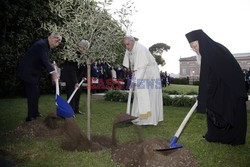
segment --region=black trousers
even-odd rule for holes
[[[81,92],[81,87],[80,87],[75,94],[70,102],[70,104],[72,108],[75,113],[79,112],[79,104]],[[68,100],[75,89],[75,84],[67,83],[66,82],[66,88],[67,98]]]
[[[28,116],[26,117],[31,118],[35,118],[37,117],[39,113],[38,111],[39,95],[40,97],[39,85],[38,83],[36,84],[26,82],[22,82],[24,83],[25,92],[27,100],[28,110]]]

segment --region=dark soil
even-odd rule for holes
[[[146,166],[151,167],[153,166],[158,167],[193,167],[197,166],[197,164],[196,160],[192,155],[188,149],[184,148],[183,148],[172,150],[161,152],[155,151],[155,149],[159,149],[166,148],[169,144],[165,141],[167,140],[159,139],[151,139],[153,140],[141,141],[132,141],[128,143],[123,144],[117,147],[112,149],[112,159],[116,162],[124,164],[125,166],[136,167],[140,166],[142,167]]]
[[[68,151],[89,151],[94,152],[103,150],[107,149],[111,149],[112,155],[112,160],[118,163],[124,164],[126,166],[164,166],[175,167],[193,167],[197,166],[196,160],[188,149],[184,148],[177,149],[164,152],[153,151],[156,149],[166,148],[168,145],[167,141],[163,139],[159,139],[143,140],[143,127],[139,126],[135,126],[130,121],[134,119],[126,114],[120,114],[113,123],[113,128],[112,137],[100,136],[95,135],[91,135],[91,141],[89,141],[86,134],[78,125],[74,118],[66,119],[58,117],[53,113],[51,113],[43,120],[38,120],[30,122],[25,123],[8,134],[9,135],[16,138],[23,136],[27,136],[41,138],[48,138],[55,137],[61,141],[61,148]],[[135,128],[135,132],[138,137],[137,141],[131,141],[127,143],[118,144],[115,131],[122,127],[115,128],[122,124],[126,124],[129,126],[134,126]]]

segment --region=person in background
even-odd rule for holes
[[[246,75],[248,82],[248,88],[247,92],[249,92],[250,84],[250,67]]]
[[[207,117],[207,132],[204,137],[209,142],[217,142],[225,144],[237,145],[245,143],[247,124],[246,102],[248,98],[245,87],[243,73],[237,61],[227,48],[221,44],[213,40],[205,33],[201,29],[187,33],[186,37],[191,47],[196,53],[199,56],[201,68],[200,75],[198,99],[198,105],[197,110],[202,113],[206,113]]]
[[[126,52],[123,60],[123,64],[126,68],[130,68],[133,72],[133,77],[131,83],[135,88],[134,93],[134,97],[131,115],[139,118],[132,121],[135,125],[153,125],[157,126],[158,122],[163,121],[163,109],[162,92],[162,88],[160,74],[158,66],[154,58],[146,47],[137,42],[134,37],[130,36],[125,36],[123,42],[126,48]],[[131,113],[126,113],[129,114]]]
[[[82,114],[82,113],[79,109],[79,104],[81,92],[81,88],[79,84],[84,77],[86,77],[85,74],[86,69],[84,65],[78,65],[78,62],[74,61],[66,60],[63,65],[62,68],[61,80],[65,82],[66,82],[66,90],[67,98],[68,100],[76,88],[79,88],[75,94],[70,102],[70,104],[75,114]],[[79,55],[77,56],[82,56],[84,52],[88,49],[89,45],[89,42],[86,40],[81,40],[78,45],[78,49],[75,54]]]
[[[243,70],[244,77],[245,83],[246,92],[248,92],[249,88],[249,82],[248,71],[247,70]]]
[[[54,67],[50,62],[50,53],[51,49],[56,48],[60,43],[62,39],[62,38],[58,33],[54,32],[53,32],[45,39],[40,39],[33,43],[21,61],[18,68],[17,74],[20,78],[24,84],[25,92],[27,99],[28,110],[28,114],[26,120],[26,121],[30,121],[34,120],[38,117],[42,116],[40,112],[38,111],[39,95],[39,84],[41,72],[43,67],[45,67],[51,75],[52,76],[52,80],[55,81],[59,76]]]

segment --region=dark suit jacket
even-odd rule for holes
[[[78,63],[76,62],[66,60],[63,65],[61,75],[61,80],[69,84],[74,85],[77,83],[78,83],[83,79],[81,78],[85,77],[85,67],[82,65],[81,64],[78,68]]]
[[[91,77],[99,77],[100,75],[100,70],[98,66],[99,65],[92,64],[91,67]]]
[[[51,65],[49,57],[50,55],[50,47],[48,41],[48,39],[41,39],[37,41],[29,48],[29,49],[21,61],[19,65],[17,75],[24,81],[30,83],[38,83],[40,78],[42,67],[46,67],[46,68],[49,72],[54,71],[54,67]]]

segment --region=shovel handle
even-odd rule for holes
[[[191,116],[195,110],[198,104],[198,103],[197,99],[195,103],[186,116],[178,129],[175,135],[178,139],[180,135],[186,124]]]
[[[57,79],[55,80],[56,90],[56,95],[59,95],[59,80]],[[56,62],[55,61],[53,62],[56,73],[58,72],[56,65]]]
[[[127,105],[127,109],[126,113],[129,115],[131,115],[130,111],[131,107],[130,108],[131,103],[131,99],[133,88],[133,87],[131,84],[130,86],[128,98]]]
[[[86,79],[85,78],[83,79],[82,80],[79,84],[80,86],[76,88],[75,89],[71,95],[67,102],[70,103],[70,102],[77,91],[82,84]]]
[[[59,95],[59,83],[58,79],[55,80],[56,88],[56,95]]]

